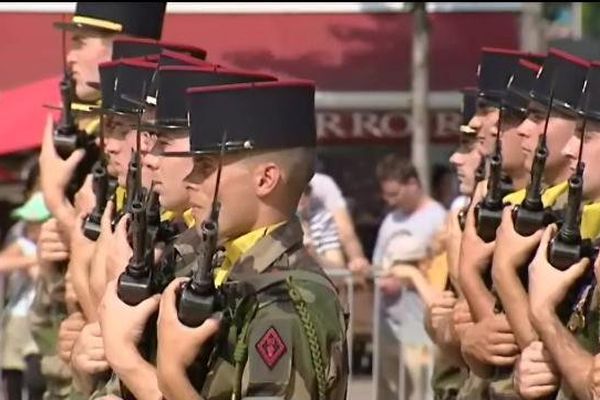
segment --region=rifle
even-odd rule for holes
[[[132,216],[129,232],[131,239],[133,254],[125,270],[119,277],[117,290],[119,298],[125,303],[133,306],[152,296],[152,273],[153,259],[152,254],[153,244],[148,237],[147,201],[145,191],[142,186],[140,146],[141,140],[141,112],[138,113],[136,144],[137,147],[129,166],[128,177],[128,191],[127,198],[128,206],[127,210]]]
[[[487,185],[487,193],[483,200],[475,206],[476,225],[477,233],[481,239],[487,242],[495,241],[496,231],[501,222],[502,216],[502,211],[504,207],[502,191],[501,192],[502,174],[502,165],[501,142],[500,138],[503,113],[503,108],[500,107],[496,140],[494,153],[490,157],[490,174]]]
[[[563,222],[558,232],[549,244],[547,251],[548,260],[554,268],[564,271],[585,257],[590,258],[590,267],[574,284],[574,288],[570,289],[562,303],[558,308],[558,316],[565,324],[585,285],[593,279],[593,263],[598,254],[598,249],[594,247],[590,239],[582,239],[580,229],[582,213],[581,208],[583,197],[583,172],[586,165],[581,161],[587,121],[584,113],[583,120],[581,138],[576,169],[569,181],[568,201]],[[589,96],[588,91],[584,108],[586,112]]]
[[[216,289],[213,278],[214,257],[217,250],[218,228],[218,221],[220,210],[220,203],[218,199],[218,192],[220,183],[222,167],[226,143],[226,132],[222,140],[214,194],[210,214],[201,224],[201,233],[202,243],[198,251],[197,268],[190,281],[185,284],[177,300],[178,319],[185,325],[191,327],[198,327],[216,311]]]
[[[129,165],[127,181],[127,205],[126,212],[131,213],[131,221],[128,235],[131,239],[133,254],[124,271],[119,277],[117,287],[117,294],[120,300],[129,305],[134,306],[151,297],[154,293],[153,277],[154,273],[153,266],[154,262],[153,243],[150,239],[148,229],[148,216],[146,193],[142,185],[142,171],[140,150],[141,144],[141,115],[143,110],[139,109],[137,115],[136,149]],[[149,355],[148,343],[153,335],[156,324],[154,315],[147,323],[143,334],[143,339],[139,346],[142,356],[147,360]],[[121,384],[122,397],[126,400],[134,400],[135,398],[128,388]],[[145,87],[143,92],[145,96]]]
[[[92,241],[96,241],[100,234],[101,230],[101,219],[107,204],[117,186],[111,185],[110,178],[107,171],[107,164],[104,147],[103,120],[101,115],[99,137],[100,135],[100,156],[92,170],[92,183],[93,189],[96,199],[96,203],[92,212],[84,221],[82,230],[85,236]]]
[[[198,327],[221,307],[221,300],[213,279],[213,272],[216,260],[218,232],[218,222],[220,210],[220,203],[218,199],[218,192],[220,183],[224,154],[226,146],[226,133],[224,133],[222,140],[215,187],[211,209],[209,216],[202,222],[200,234],[202,241],[198,249],[197,268],[189,281],[185,283],[177,294],[177,311],[179,321],[188,327]],[[187,370],[188,376],[193,377],[192,383],[197,390],[201,389],[209,369],[209,358],[217,338],[213,338],[210,342],[205,345],[195,361]]]
[[[58,154],[61,158],[66,159],[77,149],[85,149],[85,155],[79,166],[76,170],[67,187],[66,193],[68,198],[72,201],[76,192],[80,189],[84,182],[87,175],[91,170],[99,155],[99,149],[96,145],[93,136],[87,134],[78,128],[72,110],[72,103],[75,96],[75,81],[73,77],[73,73],[67,65],[66,58],[66,32],[63,31],[62,39],[63,61],[63,77],[59,85],[62,103],[62,113],[60,123],[56,128],[54,133],[53,140],[54,145]]]
[[[552,213],[544,207],[542,200],[542,182],[545,165],[549,152],[546,143],[547,130],[551,113],[554,96],[554,86],[550,94],[549,104],[545,120],[545,124],[543,132],[539,139],[532,165],[530,182],[527,188],[525,198],[521,205],[517,206],[513,209],[512,215],[515,231],[522,236],[530,236],[543,227],[551,223],[553,219]]]

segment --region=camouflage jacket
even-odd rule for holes
[[[567,328],[576,338],[581,347],[591,354],[598,354],[600,351],[600,342],[599,338],[600,326],[600,288],[594,282],[588,289],[584,289],[573,306],[570,313],[567,318]],[[572,390],[563,379],[561,386],[556,400],[577,399]]]
[[[316,260],[311,257],[303,246],[303,235],[300,223],[296,218],[277,228],[262,238],[234,264],[231,275],[220,289],[224,297],[224,325],[208,360],[206,379],[189,373],[191,381],[205,399],[230,399],[234,391],[239,396],[302,400],[315,399],[341,400],[346,398],[348,373],[345,316],[334,286],[326,276]]]
[[[29,313],[29,317],[32,335],[38,347],[41,357],[41,370],[47,382],[46,399],[64,399],[68,398],[70,391],[71,375],[69,366],[60,359],[57,353],[58,334],[60,323],[68,316],[64,297],[65,293],[65,282],[62,268],[56,268],[56,270],[43,274],[36,284],[36,294]]]

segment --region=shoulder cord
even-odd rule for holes
[[[237,338],[233,356],[235,365],[235,372],[234,391],[233,389],[231,400],[241,400],[243,372],[248,358],[248,345],[247,341],[248,337],[250,324],[258,310],[258,302],[254,300],[254,303],[244,319],[244,322],[241,330]]]
[[[319,343],[315,326],[310,314],[307,309],[306,304],[300,293],[296,289],[292,282],[292,278],[288,277],[286,280],[290,297],[298,314],[308,341],[313,367],[314,368],[317,382],[318,396],[319,400],[326,400],[326,382],[324,362],[322,356],[321,348]]]

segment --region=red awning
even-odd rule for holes
[[[60,77],[54,77],[41,80],[10,90],[0,92],[0,155],[20,152],[40,147],[47,116],[50,111],[43,105],[60,105],[59,83]]]

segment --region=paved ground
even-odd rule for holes
[[[350,386],[350,392],[347,400],[367,400],[372,399],[372,380],[370,376],[355,376]]]

